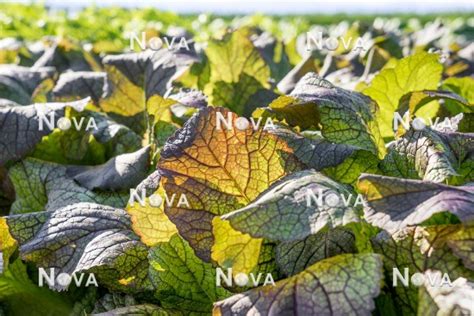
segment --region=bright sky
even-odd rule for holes
[[[45,3],[57,8],[72,8],[76,9],[91,4],[102,6],[115,5],[127,7],[139,7],[150,6],[165,10],[169,10],[181,13],[199,12],[222,13],[253,13],[257,12],[286,14],[297,13],[338,13],[342,12],[351,13],[395,13],[399,12],[416,13],[420,13],[454,11],[474,11],[474,0],[456,0],[452,1],[442,0],[425,1],[405,0],[380,0],[376,1],[358,0],[329,0],[325,1],[313,0],[221,0],[202,0],[198,1],[188,0],[134,0],[72,0],[68,1],[62,0],[44,0]],[[16,1],[6,0],[9,2],[24,2],[28,3],[32,0],[24,0]]]

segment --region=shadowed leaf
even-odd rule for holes
[[[79,101],[67,103],[53,103],[37,104],[26,106],[12,106],[0,107],[0,166],[8,162],[20,159],[33,150],[37,144],[41,141],[42,137],[52,132],[47,124],[40,126],[40,114],[49,119],[52,114],[55,125],[60,118],[64,116],[65,107],[73,107],[79,111],[83,110],[89,99],[84,99]]]
[[[364,207],[364,216],[367,221],[374,225],[385,229],[393,233],[408,226],[419,224],[433,216],[434,214],[447,211],[457,216],[461,221],[466,222],[474,219],[474,214],[472,210],[474,206],[474,187],[470,186],[459,187],[451,186],[430,182],[395,178],[383,176],[363,174],[359,179],[358,187],[367,201]]]
[[[218,216],[247,205],[279,178],[295,170],[301,168],[301,164],[283,139],[269,133],[261,127],[255,131],[249,126],[245,131],[234,128],[228,130],[222,123],[221,130],[217,128],[217,115],[221,113],[225,119],[229,111],[213,108],[204,108],[189,120],[184,127],[169,139],[162,152],[158,166],[162,175],[163,187],[170,197],[174,193],[178,197],[184,193],[190,205],[172,205],[165,208],[165,212],[176,225],[180,233],[190,244],[201,258],[209,258],[213,240],[211,220],[214,216]],[[231,113],[233,125],[237,118]]]
[[[343,228],[336,228],[314,234],[309,236],[302,240],[296,241],[279,243],[276,248],[276,259],[279,267],[286,275],[291,276],[304,270],[308,267],[321,260],[345,253],[355,253],[355,236],[349,229]]]
[[[79,203],[49,212],[13,216],[6,218],[12,236],[19,242],[21,259],[34,262],[38,267],[48,268],[56,268],[56,274],[65,273],[71,274],[77,272],[94,272],[99,281],[114,289],[131,290],[143,290],[147,288],[147,268],[146,257],[148,252],[146,248],[130,230],[130,220],[127,213],[123,210],[101,205],[88,203]],[[55,289],[63,289],[68,287],[57,283]]]

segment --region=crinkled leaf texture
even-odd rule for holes
[[[316,263],[305,270],[296,275],[277,282],[273,285],[268,285],[235,295],[215,304],[214,313],[218,315],[303,315],[370,315],[375,306],[373,299],[379,294],[383,275],[381,257],[375,254],[346,254],[332,257]]]
[[[48,161],[64,164],[100,164],[118,155],[135,151],[141,149],[142,141],[141,137],[124,125],[117,123],[105,114],[88,110],[80,112],[72,111],[66,111],[66,117],[73,122],[73,128],[66,130],[55,129],[50,135],[43,137],[42,141],[37,145],[32,155],[33,157]]]
[[[90,190],[82,186],[73,179],[67,175],[68,166],[47,162],[32,158],[27,158],[11,167],[9,174],[16,191],[16,199],[11,209],[11,213],[22,213],[46,211],[53,211],[62,207],[81,202],[88,202],[108,205],[116,207],[124,207],[127,203],[128,196],[129,192],[97,191]]]
[[[362,150],[356,146],[336,143],[327,140],[321,137],[310,138],[304,135],[296,133],[288,129],[275,125],[276,128],[268,129],[268,132],[285,140],[292,149],[300,161],[310,168],[320,171],[331,167],[335,167],[341,165],[347,160],[352,160],[351,168],[358,166],[368,169],[374,161],[378,163],[377,157],[366,150]],[[358,159],[359,155],[365,156],[365,159]]]
[[[408,228],[391,236],[385,231],[378,234],[372,241],[374,252],[384,255],[384,265],[388,275],[389,285],[392,286],[394,268],[398,269],[403,276],[406,268],[410,277],[416,273],[424,273],[428,270],[438,270],[448,275],[451,282],[461,277],[473,280],[474,272],[463,266],[463,260],[467,260],[466,254],[474,250],[471,240],[474,226],[457,224],[459,225],[441,225],[426,227],[418,227]],[[400,307],[403,314],[415,314],[418,309],[418,289],[411,281],[406,288],[400,281],[397,286],[392,287],[395,304]],[[440,286],[439,282],[434,284]],[[460,249],[464,250],[461,254]]]
[[[287,242],[282,242],[277,245],[276,250],[276,259],[278,266],[286,275],[290,276],[302,271],[311,265],[321,260],[345,253],[356,253],[355,242],[355,235],[350,229],[339,227],[337,228],[319,232],[302,240]]]
[[[157,316],[180,315],[176,313],[171,313],[160,307],[156,305],[150,304],[143,304],[137,305],[129,306],[118,308],[101,313],[95,313],[90,315],[95,316],[114,316],[141,315],[145,316],[150,315]]]
[[[367,221],[374,225],[385,229],[392,233],[405,227],[419,224],[433,216],[434,214],[447,211],[457,216],[461,221],[466,222],[474,220],[474,186],[468,186],[457,187],[425,181],[404,179],[375,175],[363,174],[359,179],[358,188],[364,195],[367,202],[364,208],[364,216]]]
[[[161,153],[161,158],[158,164],[164,189],[169,196],[175,194],[176,202],[172,205],[165,205],[165,212],[178,229],[179,233],[187,240],[201,258],[209,260],[214,237],[212,233],[212,220],[214,216],[219,216],[247,205],[279,178],[293,171],[299,170],[303,167],[285,140],[264,130],[262,125],[255,132],[250,125],[242,131],[235,127],[236,115],[224,109],[208,107],[200,110],[179,130],[169,139]],[[217,117],[219,113],[225,118],[231,117],[232,125],[230,131],[223,123],[218,130]],[[177,205],[178,198],[185,194],[190,205]]]
[[[436,89],[441,78],[441,74],[443,69],[442,65],[439,63],[437,55],[424,52],[420,52],[416,54],[402,59],[396,63],[394,67],[387,67],[380,72],[372,81],[369,87],[362,92],[372,98],[381,109],[377,118],[382,136],[385,138],[393,137],[393,120],[395,112],[399,109],[399,103],[401,98],[410,92],[418,91],[427,89],[430,90]]]
[[[387,147],[389,152],[381,164],[381,168],[385,175],[394,176],[405,178],[420,179],[435,182],[443,182],[453,176],[458,175],[457,169],[461,167],[462,163],[469,161],[471,156],[474,152],[474,134],[436,131],[428,127],[419,130],[411,129],[399,139],[392,143]]]
[[[223,220],[228,220],[233,228],[257,238],[266,238],[271,240],[286,241],[299,240],[316,233],[326,227],[331,228],[358,221],[358,217],[354,205],[356,195],[346,187],[317,172],[310,170],[305,170],[288,175],[272,185],[258,197],[245,207],[222,216]],[[349,202],[346,206],[345,200]]]
[[[81,112],[90,100],[87,98],[79,101],[67,103],[53,103],[35,104],[27,106],[12,106],[0,107],[0,165],[4,165],[8,162],[17,160],[22,158],[34,149],[36,145],[41,141],[42,137],[52,132],[47,124],[44,124],[43,129],[40,131],[40,113],[49,120],[52,114],[54,118],[54,125],[64,114],[65,108],[68,106],[72,107]]]
[[[107,293],[99,298],[95,300],[93,309],[91,313],[93,314],[98,313],[106,312],[118,308],[136,305],[137,303],[136,299],[132,295],[119,293],[117,291],[112,293]]]
[[[368,150],[380,157],[385,155],[385,146],[375,121],[375,116],[378,110],[376,104],[369,98],[357,92],[347,90],[334,86],[314,73],[307,73],[298,83],[289,96],[280,97],[263,110],[257,109],[253,116],[272,117],[284,120],[291,126],[299,126],[304,129],[312,128],[320,128],[324,137],[330,141],[341,144],[353,145],[358,148]]]
[[[353,184],[357,179],[361,173],[378,173],[378,166],[379,160],[376,155],[371,152],[352,145],[340,144],[331,142],[319,136],[312,138],[275,125],[274,129],[269,130],[269,132],[283,138],[293,150],[298,159],[308,167],[322,172],[338,182]]]
[[[119,289],[123,291],[142,291],[148,287],[147,270],[148,265],[147,258],[148,250],[131,230],[129,216],[124,210],[96,204],[86,203],[79,203],[49,212],[32,213],[7,217],[7,222],[12,236],[18,241],[20,253],[23,260],[34,262],[39,267],[46,269],[55,268],[56,275],[64,272],[70,274],[81,272],[95,272],[98,281],[112,289]],[[69,287],[56,283],[53,288],[60,290]]]
[[[155,297],[159,299],[163,307],[181,310],[187,315],[201,315],[211,312],[213,302],[230,296],[230,293],[222,287],[216,286],[216,271],[211,264],[203,262],[195,255],[193,250],[186,241],[176,234],[170,238],[169,242],[160,243],[151,249],[149,257],[150,263],[150,277],[155,288]]]

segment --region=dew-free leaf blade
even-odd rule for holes
[[[295,314],[308,315],[346,315],[351,314],[370,315],[375,306],[373,299],[379,294],[382,276],[382,262],[380,256],[373,254],[361,254],[357,255],[348,254],[332,257],[316,263],[305,270],[294,276],[266,286],[235,295],[225,300],[215,303],[214,313],[219,315],[254,314],[260,314],[291,315]]]
[[[382,136],[385,138],[393,137],[393,118],[395,113],[399,108],[399,102],[401,98],[409,92],[418,91],[426,89],[436,89],[441,78],[442,66],[439,62],[437,55],[424,52],[420,52],[416,54],[405,58],[397,63],[394,68],[384,68],[372,81],[369,87],[362,92],[376,101],[380,109],[380,114],[377,118]]]
[[[298,83],[290,95],[281,97],[272,102],[264,111],[258,109],[254,115],[266,117],[274,117],[281,120],[285,120],[290,126],[299,126],[304,129],[313,128],[320,128],[323,136],[329,141],[337,143],[350,145],[373,152],[379,157],[383,157],[385,150],[384,142],[380,135],[375,119],[377,108],[376,104],[369,98],[359,93],[339,88],[314,73],[307,73]]]
[[[51,163],[32,158],[28,158],[12,166],[9,174],[15,188],[17,198],[12,206],[12,213],[21,213],[45,211],[53,211],[61,207],[67,206],[74,203],[85,202],[104,204],[122,208],[126,205],[129,192],[97,191],[93,191],[86,188],[77,183],[73,178],[67,175],[68,166]]]
[[[470,186],[457,187],[425,181],[402,179],[384,176],[363,174],[359,179],[358,187],[366,199],[366,203],[364,207],[364,216],[367,221],[373,225],[380,227],[392,232],[402,229],[406,227],[419,224],[433,216],[434,214],[447,211],[457,216],[461,221],[466,222],[474,219],[474,215],[472,211],[474,204],[474,187]]]
[[[374,238],[372,240],[374,251],[384,256],[384,266],[389,275],[388,284],[393,290],[393,297],[397,305],[400,306],[402,313],[416,313],[418,306],[418,289],[410,278],[417,273],[424,273],[428,270],[438,270],[444,275],[445,273],[452,282],[459,277],[464,277],[470,279],[474,278],[474,272],[464,267],[460,258],[451,251],[449,244],[450,239],[455,236],[467,236],[472,233],[472,226],[454,225],[436,225],[438,226],[408,228],[391,236],[386,232],[382,232]],[[406,286],[397,278],[393,275],[398,271],[403,276],[405,276],[405,269],[407,269],[408,278]],[[439,287],[441,279],[433,284]],[[397,285],[393,280],[397,279]]]
[[[335,228],[358,220],[355,204],[356,197],[354,193],[346,187],[315,171],[305,170],[288,175],[272,185],[255,200],[243,208],[224,215],[220,218],[229,221],[233,228],[242,232],[247,233],[256,238],[266,238],[271,240],[286,241],[300,240],[312,234],[316,234],[325,227]]]
[[[169,242],[160,243],[152,248],[149,256],[150,264],[150,275],[152,282],[155,287],[155,297],[159,299],[163,307],[168,308],[173,308],[181,310],[188,315],[200,315],[210,312],[213,302],[226,297],[231,294],[223,288],[216,285],[216,273],[211,264],[203,262],[194,254],[193,250],[186,241],[182,239],[179,235],[175,234],[170,238]]]
[[[12,236],[19,242],[19,250],[22,259],[33,262],[39,267],[46,269],[55,268],[57,274],[64,272],[69,274],[86,271],[95,273],[99,280],[113,289],[130,290],[144,290],[149,286],[147,278],[147,249],[130,230],[130,219],[124,210],[91,203],[78,203],[50,212],[11,216],[6,219]],[[55,284],[56,289],[68,288],[64,284]],[[34,224],[34,229],[24,227],[25,223]]]
[[[27,154],[32,151],[41,140],[43,136],[48,135],[52,131],[49,125],[45,121],[56,126],[57,121],[64,116],[65,108],[69,106],[75,108],[80,111],[86,106],[89,99],[88,98],[79,101],[67,103],[51,103],[37,104],[26,106],[12,106],[0,107],[0,145],[2,149],[0,152],[0,165],[23,158]]]
[[[244,206],[253,200],[279,178],[291,172],[303,168],[293,151],[283,139],[264,130],[263,125],[254,131],[251,124],[241,130],[234,125],[237,119],[236,115],[223,109],[207,107],[201,110],[190,119],[182,129],[178,130],[174,136],[169,139],[162,152],[158,167],[162,176],[163,187],[169,196],[175,194],[177,199],[184,194],[190,205],[165,205],[165,212],[176,225],[180,233],[190,244],[202,258],[208,258],[213,239],[211,222],[213,217],[224,214]],[[223,123],[218,120],[221,115],[225,119],[230,118],[230,129]]]

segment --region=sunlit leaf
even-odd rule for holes
[[[362,92],[367,95],[377,102],[380,110],[377,120],[379,124],[381,133],[384,138],[388,138],[393,137],[393,120],[394,114],[399,108],[400,99],[409,92],[418,91],[426,89],[436,89],[441,78],[442,66],[439,62],[437,54],[432,54],[420,52],[412,56],[407,57],[399,61],[394,68],[384,68],[372,81],[369,87]]]
[[[372,299],[379,294],[382,276],[382,262],[379,256],[372,254],[351,255],[347,254],[333,257],[316,263],[305,270],[294,276],[280,281],[274,285],[269,285],[236,295],[217,303],[214,309],[214,313],[219,315],[252,314],[270,314],[281,315],[285,314],[318,315],[332,314],[337,315],[346,315],[351,314],[370,315],[375,306]]]

